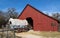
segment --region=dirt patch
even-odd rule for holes
[[[60,32],[43,32],[30,30],[31,31],[19,33],[16,33],[16,36],[24,38],[60,38]]]
[[[42,36],[32,35],[34,34],[22,33],[18,33],[15,35],[23,38],[42,38]]]

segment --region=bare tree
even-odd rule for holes
[[[17,18],[18,16],[18,11],[17,13],[15,8],[8,8],[7,15],[8,13],[9,18]]]
[[[17,18],[18,16],[18,11],[17,13],[15,8],[8,8],[8,10],[6,12],[2,11],[0,11],[0,28],[2,25],[6,25],[10,17],[11,18]]]
[[[53,12],[52,17],[60,21],[60,13],[54,13]]]
[[[6,22],[5,21],[4,12],[2,11],[0,11],[0,26],[1,28],[3,24],[4,26]]]

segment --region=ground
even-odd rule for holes
[[[60,38],[60,32],[46,32],[34,31],[31,30],[31,31],[19,33],[16,33],[16,36],[18,36],[22,38]]]
[[[60,38],[60,32],[53,32],[49,31],[51,32],[47,31],[49,32],[45,31],[35,31],[31,30],[27,32],[25,32],[15,33],[15,38]],[[8,31],[8,36],[7,33],[7,31],[2,32],[4,31],[0,32],[0,38],[7,38],[7,35],[9,38],[14,38],[14,31]],[[0,30],[1,30],[1,29],[0,28]]]
[[[18,36],[24,38],[41,38],[41,36],[34,35],[32,34],[20,33],[19,34],[15,34]]]

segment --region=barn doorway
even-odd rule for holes
[[[33,29],[33,19],[31,17],[27,17],[26,19],[28,22],[30,27]]]

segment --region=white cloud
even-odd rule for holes
[[[5,12],[9,9],[5,8],[3,9],[1,10]]]
[[[55,12],[43,11],[43,13],[48,14],[50,16],[52,16],[53,13],[60,13],[60,12]]]

